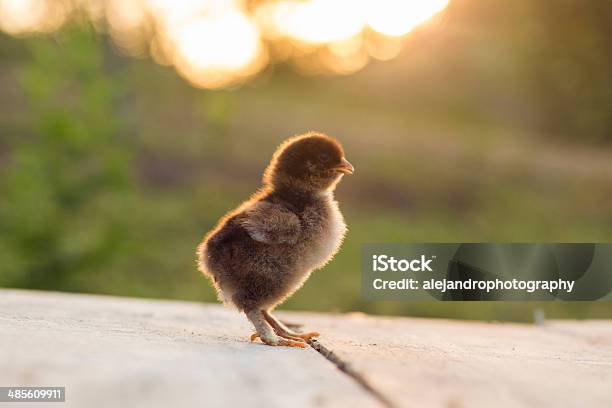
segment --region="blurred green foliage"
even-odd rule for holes
[[[0,37],[0,286],[212,301],[215,293],[195,269],[194,248],[219,217],[249,196],[259,184],[261,174],[276,145],[287,136],[315,128],[340,137],[357,172],[343,181],[336,193],[350,230],[341,253],[323,270],[317,272],[285,306],[289,308],[328,311],[359,310],[372,313],[527,321],[535,308],[543,308],[550,316],[574,318],[612,317],[610,303],[437,303],[363,302],[360,298],[360,245],[366,242],[549,242],[612,241],[611,56],[611,8],[600,0],[586,6],[580,1],[538,2],[480,2],[468,0],[452,2],[447,21],[441,27],[409,36],[404,52],[397,60],[374,64],[350,77],[301,77],[282,66],[241,89],[214,92],[193,89],[168,68],[120,56],[106,38],[79,24],[54,36],[22,40]]]
[[[52,40],[36,39],[27,41],[30,62],[18,72],[17,79],[26,99],[27,113],[21,120],[32,132],[30,136],[15,139],[10,163],[1,180],[4,199],[0,204],[0,262],[4,271],[0,276],[0,284],[34,288],[79,289],[71,285],[71,274],[88,274],[92,267],[112,256],[123,235],[124,214],[121,205],[129,191],[129,172],[130,142],[126,135],[116,108],[120,96],[118,79],[104,68],[105,59],[98,39],[93,30],[73,29]]]

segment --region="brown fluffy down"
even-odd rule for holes
[[[326,264],[338,251],[346,231],[345,223],[333,195],[333,190],[343,174],[353,169],[345,159],[342,148],[336,140],[319,133],[310,134],[289,139],[278,148],[264,174],[264,186],[248,200],[222,218],[214,229],[208,233],[197,249],[197,263],[200,270],[211,279],[221,300],[245,312],[256,328],[263,341],[269,344],[274,343],[274,335],[260,312],[271,310],[300,288],[312,271]]]

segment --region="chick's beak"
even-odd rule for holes
[[[348,174],[353,174],[355,170],[351,163],[349,162],[344,158],[342,158],[341,163],[334,168],[336,171],[341,173]]]

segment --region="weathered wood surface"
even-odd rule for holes
[[[66,386],[66,405],[72,407],[250,407],[365,406],[376,406],[374,399],[346,376],[340,374],[336,368],[312,349],[275,348],[248,341],[252,330],[247,320],[234,311],[217,306],[191,303],[38,292],[0,291],[0,386],[29,385]],[[60,403],[49,403],[44,405],[59,407]],[[24,408],[23,403],[14,403],[16,407]]]
[[[363,375],[368,382],[398,407],[612,407],[612,321],[550,321],[543,325],[509,324],[456,321],[436,319],[381,318],[357,314],[340,317],[304,314],[290,318],[315,324],[314,328],[325,334],[321,341],[343,360],[350,362],[355,370]]]
[[[304,323],[306,329],[321,331],[320,344],[333,351],[341,364],[346,364],[357,379],[346,374],[312,348],[300,349],[267,346],[247,341],[252,329],[242,315],[216,305],[40,292],[0,290],[0,386],[35,385],[66,386],[67,403],[38,404],[34,406],[105,407],[132,406],[141,407],[296,407],[325,406],[375,407],[385,405],[359,382],[367,383],[393,406],[406,407],[575,406],[612,406],[612,321],[554,322],[541,326],[420,319],[370,317],[361,314],[331,315],[304,313],[281,313],[285,320]],[[7,406],[25,407],[24,403],[0,404],[0,408]]]

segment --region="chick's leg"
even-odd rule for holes
[[[271,326],[267,323],[262,310],[251,310],[246,312],[247,317],[255,327],[256,333],[251,336],[251,341],[254,341],[258,336],[262,341],[263,343],[273,346],[282,346],[299,347],[304,348],[305,344],[301,342],[285,339],[276,335]]]
[[[264,310],[263,313],[265,319],[273,328],[277,335],[288,339],[305,341],[306,340],[310,340],[310,338],[319,336],[319,332],[298,333],[290,329],[277,319],[268,311]]]

